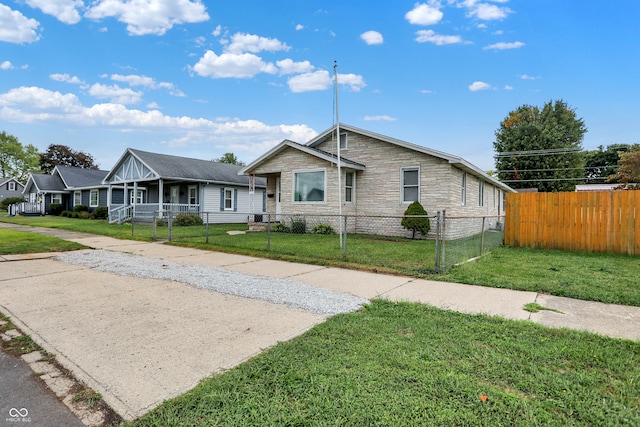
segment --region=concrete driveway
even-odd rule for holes
[[[68,264],[52,259],[28,259],[0,263],[0,305],[18,326],[46,350],[57,355],[57,361],[75,373],[77,378],[102,395],[105,402],[126,419],[132,420],[166,400],[184,393],[212,374],[232,367],[274,345],[298,335],[326,319],[322,316],[262,301],[226,295],[196,288],[177,282],[126,277],[95,271],[87,267]]]

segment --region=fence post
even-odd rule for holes
[[[435,252],[435,271],[438,272],[440,271],[440,241],[441,235],[440,237],[441,229],[441,215],[440,211],[437,211],[436,218],[436,229]]]
[[[343,258],[346,258],[347,252],[347,215],[343,216],[343,221],[344,225],[343,228],[344,232],[343,243]]]
[[[209,212],[207,212],[205,213],[206,219],[206,242],[208,245],[209,241]]]
[[[485,228],[485,221],[486,217],[483,216],[482,219],[482,229],[481,233],[480,250],[480,255],[482,255],[484,247]]]
[[[173,211],[168,211],[168,241],[171,242],[172,240],[172,234],[173,216]]]
[[[132,216],[131,221],[131,235],[133,238],[134,234],[134,230],[135,216]]]
[[[267,214],[267,235],[268,239],[267,246],[267,250],[270,250],[270,244],[271,226],[271,214]]]
[[[440,267],[441,271],[440,272],[444,274],[446,269],[446,252],[445,254],[446,246],[446,209],[443,209],[442,214],[441,239],[442,238],[440,247],[441,249],[441,258]]]
[[[157,239],[157,211],[154,211],[152,216],[153,226],[153,240],[156,241]]]

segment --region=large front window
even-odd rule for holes
[[[294,172],[294,202],[325,202],[325,170],[310,170],[308,171],[302,171]]]
[[[52,194],[51,197],[51,203],[54,204],[61,204],[62,202],[62,195],[60,194]]]
[[[405,168],[402,168],[401,172],[402,188],[402,203],[409,203],[414,201],[419,200],[419,175],[420,171],[419,167],[409,167]]]

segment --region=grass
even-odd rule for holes
[[[245,363],[222,374],[211,377],[183,396],[167,401],[129,426],[283,425],[314,426],[332,425],[371,426],[444,425],[485,426],[580,425],[607,426],[640,424],[640,343],[606,338],[582,332],[550,329],[532,323],[447,312],[419,304],[377,301],[357,313],[336,316],[292,341],[282,343]]]
[[[226,233],[230,230],[247,230],[247,224],[216,224],[209,227],[209,243],[204,242],[204,226],[173,227],[174,244],[182,246],[298,262],[413,276],[445,281],[537,292],[580,299],[635,306],[640,305],[640,257],[594,253],[574,253],[548,250],[500,247],[474,262],[466,263],[452,269],[445,275],[433,274],[433,241],[392,238],[369,235],[348,236],[348,257],[343,260],[337,236],[271,233],[271,251],[267,251],[266,233],[251,233],[231,236]],[[0,221],[85,232],[120,238],[150,241],[153,236],[153,226],[134,225],[134,237],[131,236],[131,225],[113,225],[101,220],[86,220],[47,216],[41,217],[16,217],[0,216]],[[456,249],[461,258],[468,256],[471,248],[479,245],[478,237],[460,242]],[[6,248],[13,248],[20,240],[2,238]],[[167,238],[168,227],[158,227],[158,238]],[[485,243],[492,244],[498,233],[486,233]],[[22,250],[43,251],[32,244],[24,244]],[[454,245],[447,243],[447,258],[455,253]]]
[[[75,394],[72,399],[72,402],[76,403],[77,402],[82,402],[86,404],[88,408],[93,408],[97,405],[102,401],[102,395],[90,389],[85,389]]]
[[[534,302],[535,303],[529,303],[525,304],[523,308],[524,310],[532,313],[536,313],[542,311],[550,311],[562,314],[564,313],[559,310],[558,310],[546,307]]]
[[[77,243],[53,237],[40,235],[38,234],[6,229],[0,229],[0,255],[31,253],[44,252],[57,252],[81,249],[86,247]]]
[[[492,253],[472,263],[468,263],[452,269],[446,274],[433,279],[470,284],[537,292],[579,299],[636,306],[640,306],[640,257],[613,254],[564,252],[555,250],[548,250],[500,247],[493,250]]]

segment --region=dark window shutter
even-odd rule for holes
[[[267,199],[266,194],[266,190],[262,192],[263,196],[263,198],[262,196],[263,202],[262,211],[265,212],[266,212],[266,203]]]
[[[224,192],[224,188],[220,188],[220,211],[224,211],[225,202],[224,197],[225,196]]]
[[[237,211],[238,207],[237,205],[238,197],[238,190],[236,189],[234,189],[234,212]]]

